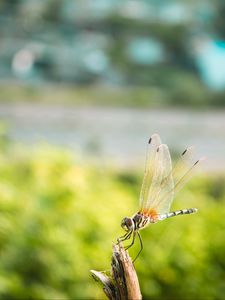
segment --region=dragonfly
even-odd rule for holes
[[[197,208],[192,208],[182,209],[170,212],[170,207],[173,201],[175,194],[190,180],[198,166],[206,157],[202,157],[195,161],[193,160],[194,148],[193,146],[189,147],[183,151],[180,158],[173,168],[170,153],[167,145],[162,143],[159,135],[155,133],[150,138],[148,142],[144,177],[140,194],[139,211],[132,216],[123,218],[121,226],[125,231],[126,233],[118,239],[118,243],[131,239],[132,239],[131,243],[124,249],[128,250],[134,243],[137,236],[140,242],[140,249],[136,257],[133,262],[137,259],[143,248],[143,243],[141,238],[140,231],[149,225],[175,216],[191,214],[197,212]]]

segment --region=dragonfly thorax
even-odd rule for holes
[[[150,223],[154,223],[156,222],[155,218],[154,220],[149,216],[145,216],[145,215],[138,212],[137,214],[136,214],[132,217],[131,218],[127,217],[124,218],[121,223],[121,227],[126,231],[128,232],[135,231],[142,229],[148,225]]]
[[[143,214],[139,212],[133,216],[133,220],[135,224],[135,228],[138,230],[145,228],[149,223],[154,223],[153,219],[149,216]]]

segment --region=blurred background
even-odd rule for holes
[[[123,233],[120,224],[122,218],[138,211],[138,201],[144,168],[147,140],[156,131],[169,146],[175,160],[187,146],[195,145],[197,150],[196,158],[207,155],[201,171],[178,195],[173,205],[174,209],[199,207],[199,214],[167,220],[143,230],[144,249],[136,264],[144,299],[224,299],[225,289],[225,242],[224,238],[225,220],[225,109],[225,3],[221,0],[178,1],[152,0],[75,0],[0,0],[0,258],[0,299],[104,299],[103,292],[90,276],[90,269],[103,270],[110,269],[111,243]],[[138,245],[129,251],[133,257],[138,250]]]

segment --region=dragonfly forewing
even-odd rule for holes
[[[161,140],[158,134],[153,134],[149,140],[147,147],[146,160],[144,176],[140,195],[140,210],[143,210],[147,205],[150,186],[150,184],[153,178],[154,174],[154,170],[156,169],[157,165],[157,150],[160,144],[161,144]]]

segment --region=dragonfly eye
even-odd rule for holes
[[[121,227],[126,231],[133,231],[134,229],[134,224],[132,218],[125,217],[122,221],[121,223]]]

